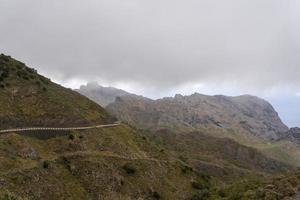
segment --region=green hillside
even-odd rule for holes
[[[140,198],[151,199],[184,199],[191,198],[197,191],[192,185],[193,181],[209,185],[209,181],[203,178],[193,171],[184,171],[187,167],[182,162],[171,159],[164,153],[154,147],[138,133],[127,127],[122,126],[120,127],[98,130],[94,130],[79,132],[72,132],[73,137],[67,136],[58,137],[46,140],[42,140],[13,134],[4,135],[0,136],[0,181],[2,194],[9,193],[19,197],[33,199],[136,199]]]
[[[92,102],[85,97],[79,94],[54,83],[48,79],[40,75],[33,69],[26,66],[22,63],[8,56],[1,54],[0,57],[0,129],[30,126],[70,126],[96,124],[103,124],[111,120],[106,111],[96,104]]]

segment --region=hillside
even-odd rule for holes
[[[80,131],[67,131],[60,135],[55,132],[47,131],[48,137],[40,137],[40,132],[29,132],[0,134],[0,199],[123,199],[190,199],[200,190],[192,186],[192,182],[209,186],[210,182],[202,173],[194,172],[188,165],[181,161],[168,156],[167,152],[162,152],[138,132],[132,128],[120,125],[116,127],[92,129]],[[48,79],[40,75],[33,69],[27,67],[22,63],[8,56],[0,55],[0,64],[1,87],[0,92],[0,112],[1,120],[0,129],[37,126],[44,127],[69,127],[111,123],[112,117],[100,106],[80,94],[53,83]]]
[[[28,67],[23,63],[16,60],[8,56],[1,54],[0,57],[0,128],[4,129],[12,127],[37,126],[69,126],[97,124],[102,124],[112,120],[106,111],[95,103],[83,96],[69,89],[64,88],[52,82],[47,78],[40,75],[33,69]]]
[[[273,107],[266,101],[257,97],[247,95],[235,97],[230,97],[218,95],[216,96],[208,96],[195,93],[195,94],[188,96],[176,95],[173,99],[172,97],[155,100],[144,98],[140,98],[133,95],[118,97],[115,102],[107,106],[107,110],[118,118],[123,121],[141,128],[151,129],[172,128],[191,131],[200,128],[217,128],[225,130],[233,130],[242,134],[242,133],[270,140],[280,138],[283,132],[289,130],[282,122]]]
[[[264,183],[260,185],[256,185],[253,189],[249,190],[242,195],[244,199],[254,200],[258,199],[265,200],[282,199],[291,200],[299,200],[300,198],[300,169],[297,170],[289,173],[283,176],[278,176],[270,180],[265,181]]]
[[[147,135],[154,141],[156,145],[163,149],[165,149],[175,157],[187,163],[200,171],[204,171],[210,175],[232,177],[235,175],[249,173],[249,171],[256,172],[286,171],[291,168],[287,166],[287,165],[274,160],[267,157],[257,150],[253,148],[242,145],[229,138],[217,138],[203,132],[198,131],[181,133],[175,132],[169,129],[162,129],[155,132],[146,132]]]

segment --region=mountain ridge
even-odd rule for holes
[[[121,94],[116,93],[107,105],[106,108],[111,114],[123,121],[141,128],[165,127],[169,125],[185,129],[192,130],[198,126],[214,125],[221,128],[232,128],[242,132],[246,132],[267,139],[277,139],[282,137],[282,133],[286,132],[288,128],[281,120],[278,114],[270,103],[263,99],[252,95],[229,96],[221,95],[207,95],[196,93],[185,96],[177,93],[174,97],[165,97],[157,99],[153,99],[128,93],[123,89]],[[97,103],[102,104],[101,99],[105,92],[99,93],[95,90],[89,91],[87,86],[83,92],[80,88],[78,91]],[[190,119],[176,119],[182,114],[179,114],[189,112],[186,116],[181,117]],[[104,91],[105,87],[94,85]],[[178,109],[177,114],[171,111]],[[235,116],[240,112],[240,116]],[[113,88],[117,91],[119,89]],[[181,107],[181,113],[179,110]],[[198,111],[193,111],[193,109]]]
[[[110,104],[106,107],[109,112],[118,118],[126,122],[142,127],[152,128],[155,127],[174,126],[180,128],[192,129],[205,126],[212,126],[226,129],[230,128],[241,132],[245,132],[266,139],[277,139],[281,137],[281,133],[287,131],[288,127],[282,122],[274,108],[266,101],[260,98],[248,95],[244,95],[235,97],[229,97],[221,95],[210,96],[196,93],[189,96],[175,95],[175,97],[170,97],[154,100],[143,98],[139,98],[129,95],[116,98],[116,101]],[[140,125],[144,121],[145,123]]]

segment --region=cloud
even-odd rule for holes
[[[300,96],[300,92],[298,92],[297,91],[296,96]]]
[[[222,0],[159,0],[150,1],[138,0],[88,0],[83,2],[78,0],[46,1],[29,0],[25,2],[14,0],[2,0],[0,10],[1,15],[0,22],[1,29],[0,36],[0,51],[16,57],[37,68],[42,72],[54,79],[59,79],[63,82],[70,80],[77,79],[89,81],[98,80],[111,84],[116,82],[133,83],[145,89],[152,88],[157,91],[181,87],[189,83],[200,84],[209,82],[219,84],[226,82],[238,82],[238,86],[243,89],[264,90],[279,85],[300,85],[299,71],[300,58],[297,54],[300,50],[300,2],[295,0],[254,0],[250,1]]]
[[[236,95],[244,93],[250,93],[267,97],[294,96],[300,89],[300,56],[300,1],[296,0],[186,0],[125,0],[62,0],[58,1],[36,0],[0,0],[0,28],[0,51],[21,60],[31,66],[37,68],[39,72],[68,87],[77,87],[81,84],[91,81],[97,81],[101,84],[108,86],[114,86],[155,98],[163,96],[168,96],[178,93],[188,94],[198,92],[210,94],[217,93]]]

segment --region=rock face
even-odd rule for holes
[[[296,127],[289,129],[281,139],[286,139],[290,140],[294,142],[296,142],[300,144],[300,128]]]
[[[83,85],[78,90],[74,90],[76,91],[87,97],[100,105],[104,107],[111,103],[115,101],[115,98],[119,96],[129,95],[130,93],[127,92],[123,90],[111,87],[104,87],[99,85],[95,82],[91,82],[86,85],[87,86]]]
[[[177,95],[173,98],[171,97],[155,100],[129,95],[117,98],[115,102],[107,106],[107,110],[121,120],[142,128],[151,129],[168,128],[190,130],[206,127],[212,127],[224,129],[231,129],[238,132],[247,133],[263,138],[270,139],[277,139],[281,136],[280,132],[284,132],[289,129],[283,124],[277,113],[272,106],[266,101],[257,97],[246,95],[235,97],[230,97],[218,95],[214,96],[209,96],[195,93],[195,94],[188,96]]]

